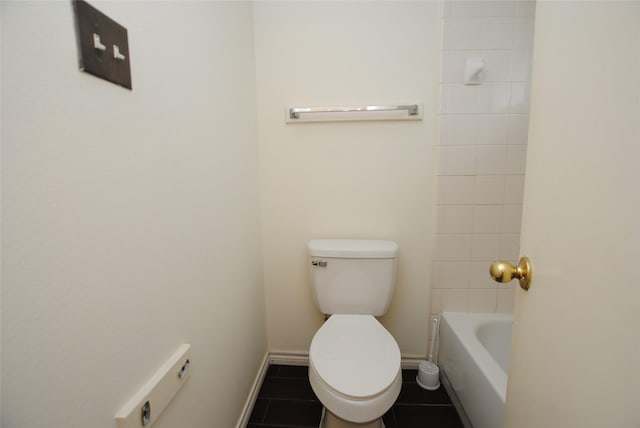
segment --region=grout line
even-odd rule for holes
[[[269,408],[269,400],[265,400],[267,401],[265,407],[261,420],[261,423],[264,423],[267,417],[268,412]]]
[[[393,404],[393,407],[399,406],[397,407],[454,407],[452,403],[399,403],[397,402]]]
[[[305,399],[285,398],[269,398],[263,400],[272,401],[283,402],[304,403],[319,403],[319,400],[309,399]]]
[[[395,413],[395,403],[394,404],[391,408],[391,416],[393,421],[394,427],[398,427],[397,419]]]

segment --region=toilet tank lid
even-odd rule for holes
[[[398,244],[392,241],[382,240],[357,240],[335,239],[315,239],[308,242],[308,248],[310,256],[315,257],[355,258],[395,258],[398,250]]]

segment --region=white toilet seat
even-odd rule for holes
[[[396,341],[386,329],[371,315],[332,315],[315,334],[310,347],[310,361],[309,376],[312,387],[320,400],[329,411],[346,420],[359,423],[373,420],[382,416],[393,404],[399,394],[402,380],[400,366],[400,352]]]

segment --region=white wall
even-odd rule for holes
[[[421,354],[426,351],[429,302],[429,286],[435,178],[434,150],[437,114],[437,72],[438,4],[434,2],[257,2],[255,6],[255,28],[263,240],[269,348],[274,351],[307,351],[312,337],[321,323],[321,315],[314,306],[308,279],[306,243],[311,238],[375,238],[396,240],[399,244],[398,281],[390,311],[382,320],[397,340],[404,355]],[[340,104],[370,104],[421,100],[425,106],[425,119],[419,122],[364,122],[308,124],[284,124],[285,106],[320,106]]]
[[[132,60],[133,92],[78,71],[71,2],[2,2],[2,427],[114,427],[114,414],[182,342],[193,344],[193,376],[155,427],[229,427],[235,425],[266,348],[260,245],[252,7],[250,3],[193,2],[91,2],[128,28]]]
[[[438,172],[437,221],[431,295],[431,312],[438,315],[441,311],[482,312],[513,312],[514,282],[500,286],[489,277],[488,269],[491,262],[500,259],[518,261],[528,125],[529,97],[535,1],[445,1],[442,20],[443,36],[441,74],[440,136],[438,146]],[[483,58],[485,65],[483,84],[477,86],[463,85],[466,58]]]

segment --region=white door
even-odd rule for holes
[[[530,257],[534,270],[532,286],[528,292],[517,288],[513,343],[504,424],[508,428],[640,428],[640,2],[561,2],[539,1],[537,5],[528,158],[521,245],[521,254]]]

